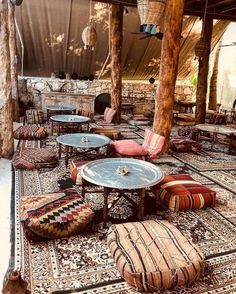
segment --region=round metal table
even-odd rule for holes
[[[108,197],[110,192],[114,189],[123,190],[139,190],[140,203],[139,206],[139,219],[142,219],[144,214],[144,208],[145,188],[156,185],[158,183],[163,179],[164,175],[161,169],[152,163],[141,160],[130,158],[107,158],[93,161],[86,164],[84,166],[81,170],[81,175],[83,179],[96,185],[104,187],[104,194],[103,217],[104,222],[106,225],[108,213]],[[119,171],[126,167],[127,174],[125,175],[120,174]],[[124,193],[121,193],[122,196],[126,198]],[[128,201],[132,200],[129,197]],[[83,190],[83,184],[82,187]]]
[[[49,120],[50,114],[50,113],[54,112],[59,113],[57,112],[62,113],[68,113],[68,112],[72,114],[75,114],[76,112],[76,107],[67,105],[62,105],[57,104],[53,105],[48,105],[46,106],[47,116],[47,120]]]
[[[87,130],[88,132],[89,126],[90,118],[84,116],[74,115],[70,115],[66,114],[68,115],[58,115],[52,116],[50,117],[51,123],[51,134],[53,134],[54,122],[57,122],[58,124],[58,136],[60,133],[61,125],[63,124],[67,124],[78,125],[78,131],[81,124],[87,124]]]
[[[59,144],[59,159],[61,159],[61,147],[62,145],[66,146],[66,150],[65,163],[67,167],[69,155],[69,148],[71,148],[71,153],[72,155],[73,148],[80,148],[85,149],[84,153],[93,150],[97,150],[97,152],[100,147],[107,146],[110,142],[110,138],[107,137],[102,135],[86,133],[73,133],[75,134],[70,134],[62,135],[57,137],[56,140]]]

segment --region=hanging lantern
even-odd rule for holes
[[[156,32],[156,28],[159,24],[159,22],[161,18],[164,14],[166,2],[166,0],[137,0],[137,6],[140,18],[141,23],[140,28],[140,32],[146,31],[144,32],[155,34]]]
[[[196,57],[198,60],[202,60],[206,54],[206,53],[208,49],[208,47],[204,39],[200,38],[200,40],[196,43],[195,48],[195,53]]]
[[[21,6],[20,5],[22,4],[23,0],[10,0],[13,5]]]
[[[87,25],[89,26],[86,26],[82,33],[82,39],[84,43],[84,49],[93,50],[97,39],[97,34],[95,28],[90,24]]]

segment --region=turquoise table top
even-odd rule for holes
[[[75,115],[71,115],[67,114],[69,115],[55,115],[50,117],[51,120],[58,122],[62,122],[67,123],[65,122],[72,123],[85,123],[90,121],[90,118],[83,116]]]
[[[76,107],[72,106],[62,105],[56,104],[54,105],[48,105],[47,104],[46,109],[50,110],[54,111],[52,110],[56,111],[63,110],[68,111],[72,111],[76,109]]]
[[[64,145],[76,148],[96,148],[108,145],[110,141],[110,138],[106,137],[106,136],[94,134],[86,133],[75,133],[71,134],[67,134],[59,136],[56,139],[57,142],[63,145]]]

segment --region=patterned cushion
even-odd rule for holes
[[[74,235],[81,231],[92,220],[94,213],[88,204],[83,203],[82,199],[74,189],[68,189],[62,192],[50,194],[25,196],[21,201],[21,222],[28,238],[33,241],[38,241],[48,239],[62,238]]]
[[[115,225],[111,226],[108,233],[107,243],[113,257],[121,274],[128,284],[137,291],[144,291],[148,293],[161,290],[189,285],[201,276],[204,268],[203,256],[199,249],[189,242],[174,225],[166,221],[150,220],[140,222],[134,222]]]
[[[164,144],[165,138],[165,137],[155,133],[149,129],[147,127],[145,130],[144,141],[142,145],[143,147],[148,153],[150,157],[151,158],[155,158],[161,151]]]
[[[71,178],[76,185],[81,185],[82,183],[82,178],[80,174],[80,171],[84,164],[85,164],[89,161],[78,159],[74,159],[76,160],[71,160],[70,165],[70,172]]]
[[[111,109],[113,108],[106,107],[104,113],[104,118],[105,122],[110,123],[112,123],[112,121],[116,113],[116,110]]]
[[[23,125],[25,126],[21,126],[14,131],[13,136],[16,139],[21,140],[19,139],[26,140],[41,140],[47,137],[47,132],[44,127],[33,126]]]
[[[54,167],[58,164],[58,159],[56,154],[54,150],[45,148],[43,149],[35,148],[25,149],[19,148],[15,153],[12,160],[12,163],[15,169],[38,169],[48,167]]]
[[[44,119],[44,114],[42,110],[33,109],[29,109],[27,110],[26,111],[26,120],[27,124],[42,124]]]
[[[173,211],[185,211],[191,209],[197,209],[209,207],[214,206],[216,198],[216,192],[204,186],[200,183],[195,181],[191,176],[183,174],[178,174],[180,175],[175,175],[167,176],[157,185],[157,189],[156,191],[157,195],[162,201],[166,207]]]
[[[113,140],[118,140],[121,136],[121,135],[120,131],[117,130],[113,128],[91,128],[90,131],[90,133],[103,135],[108,137]]]
[[[114,151],[124,156],[143,156],[147,155],[147,151],[140,145],[135,141],[130,139],[129,139],[125,140],[113,141],[110,143],[111,148],[115,150]]]

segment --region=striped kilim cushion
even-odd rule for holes
[[[62,192],[51,194],[26,196],[22,198],[21,205],[21,221],[27,237],[32,241],[36,241],[66,237],[74,235],[81,231],[93,219],[94,213],[88,204],[85,204],[82,199],[74,189],[68,189]]]
[[[185,285],[189,285],[201,276],[204,268],[203,256],[200,250],[188,241],[174,225],[166,221],[150,220],[140,222],[135,222],[113,225],[109,229],[107,241],[108,246],[120,272],[128,284],[138,291],[145,291],[149,293],[163,289],[168,289]]]
[[[156,194],[162,201],[166,207],[173,211],[185,211],[191,209],[197,209],[209,207],[214,206],[216,199],[216,192],[212,190],[198,182],[195,181],[191,176],[183,174],[175,175],[166,176],[157,186]]]
[[[113,108],[106,107],[104,113],[104,118],[105,122],[110,123],[112,123],[114,117],[116,113],[116,110],[111,109]]]
[[[27,110],[26,111],[26,120],[27,124],[42,124],[44,119],[44,114],[42,110],[33,109],[29,109]]]
[[[155,133],[149,129],[147,127],[145,130],[144,141],[142,145],[143,147],[148,153],[150,157],[151,158],[155,158],[161,151],[164,144],[165,138],[165,137]]]
[[[43,127],[24,125],[25,126],[21,126],[14,131],[13,136],[15,139],[22,140],[41,140],[47,137],[47,132],[44,127]]]
[[[58,162],[58,159],[56,154],[54,150],[47,148],[39,149],[41,148],[33,148],[25,149],[21,148],[15,151],[12,161],[12,163],[15,169],[34,169],[47,168],[51,168],[56,166]]]
[[[89,161],[79,159],[75,159],[70,161],[70,174],[71,178],[76,185],[81,185],[82,183],[82,178],[80,174],[80,171],[84,164],[85,165]]]

